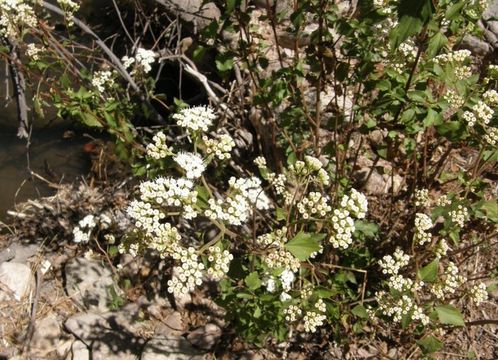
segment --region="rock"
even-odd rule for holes
[[[192,346],[184,337],[169,337],[167,338],[154,338],[147,342],[141,355],[140,360],[202,360],[205,358],[200,351],[192,347]]]
[[[132,324],[131,326],[132,319],[128,318],[123,314],[127,312],[119,312],[97,313],[88,312],[86,313],[79,313],[72,316],[67,319],[64,325],[66,329],[88,345],[94,340],[98,340],[100,336],[99,332],[112,331],[119,331],[133,335],[135,330]]]
[[[13,262],[5,262],[0,265],[0,301],[4,301],[13,297],[14,299],[19,301],[23,298],[28,295],[31,290],[34,286],[34,278],[30,268],[24,264]]]
[[[65,328],[91,349],[92,355],[92,359],[117,359],[121,360],[136,359],[140,353],[143,346],[143,341],[136,335],[133,327],[130,323],[131,319],[127,319],[123,312],[93,313],[79,313],[69,318],[65,323]]]
[[[113,301],[109,290],[112,286],[117,292],[119,290],[112,277],[112,272],[99,261],[95,261],[84,258],[74,258],[69,260],[65,267],[66,286],[66,290],[69,296],[79,305],[91,310],[104,312],[109,310],[108,305]]]
[[[466,35],[463,40],[462,43],[462,47],[469,50],[473,53],[477,55],[484,56],[490,52],[492,48],[491,47],[488,43],[474,36],[470,35]]]
[[[72,345],[71,350],[72,356],[72,360],[90,360],[90,351],[88,347],[82,341],[76,340]]]
[[[42,319],[35,324],[35,330],[31,342],[31,349],[32,353],[39,357],[45,357],[49,353],[56,350],[59,346],[61,334],[61,329],[57,317],[53,314],[52,314]]]
[[[214,324],[210,323],[205,325],[198,328],[190,333],[187,337],[191,344],[199,348],[206,350],[210,350],[217,343],[221,336],[222,332],[221,328]]]
[[[0,263],[7,261],[9,261],[26,264],[28,259],[35,255],[39,249],[39,245],[31,244],[25,245],[17,243],[12,243],[9,247],[5,249],[0,252]]]
[[[177,337],[182,335],[186,330],[186,328],[181,315],[179,312],[175,311],[168,316],[165,320],[156,327],[155,332],[157,336],[169,338],[170,337]]]
[[[108,331],[99,335],[98,340],[93,341],[91,345],[92,360],[138,360],[144,345],[142,339],[130,337],[118,331]]]
[[[183,21],[194,25],[194,31],[198,29],[201,30],[210,24],[212,20],[220,19],[221,13],[217,6],[212,2],[206,3],[202,0],[158,0],[157,2],[164,6],[168,12],[178,16]]]

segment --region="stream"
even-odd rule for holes
[[[26,200],[54,194],[55,190],[51,188],[44,182],[31,176],[28,167],[28,159],[26,147],[26,139],[20,139],[16,136],[17,130],[17,113],[15,100],[7,101],[5,91],[4,71],[0,71],[0,104],[2,111],[0,118],[0,221],[6,221],[8,210],[15,210],[15,205]],[[29,152],[29,168],[34,172],[52,182],[71,182],[86,174],[89,169],[89,158],[83,151],[83,145],[91,140],[72,128],[71,124],[65,123],[60,119],[48,125],[38,121],[34,124]],[[64,134],[69,134],[68,131],[75,134],[68,138],[64,138]]]

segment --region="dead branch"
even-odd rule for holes
[[[17,106],[17,110],[19,123],[17,135],[20,138],[28,139],[29,135],[29,116],[28,118],[29,109],[26,98],[26,81],[23,73],[19,68],[19,61],[18,46],[10,40],[6,39],[5,40],[9,49],[9,55],[8,62]]]

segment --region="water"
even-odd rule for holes
[[[17,120],[16,103],[12,100],[8,105],[5,99],[5,92],[4,83],[0,77],[0,143],[0,221],[6,220],[6,211],[14,209],[17,203],[42,196],[52,195],[55,191],[44,182],[33,178],[28,171],[28,158],[26,152],[26,140],[17,138]],[[57,183],[62,180],[67,183],[75,180],[88,172],[89,166],[88,156],[83,152],[83,145],[91,140],[78,134],[66,140],[63,136],[66,131],[71,130],[71,124],[60,121],[48,125],[38,121],[33,129],[29,154],[29,161],[31,170],[50,181]]]

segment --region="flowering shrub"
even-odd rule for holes
[[[104,129],[114,136],[118,152],[128,159],[141,181],[136,198],[130,202],[126,212],[135,225],[123,239],[116,239],[106,226],[112,222],[95,214],[77,220],[73,233],[75,243],[90,245],[92,239],[116,245],[117,252],[137,257],[149,251],[173,264],[168,273],[167,289],[174,298],[188,297],[190,293],[209,288],[241,336],[262,346],[270,337],[281,341],[330,334],[334,341],[346,342],[344,334],[367,332],[367,322],[376,329],[389,328],[401,335],[397,340],[411,351],[414,341],[425,354],[440,350],[445,328],[469,325],[463,300],[475,305],[487,303],[491,269],[476,273],[466,265],[467,259],[487,248],[498,219],[492,169],[498,159],[497,85],[498,66],[476,58],[469,50],[460,48],[462,36],[481,33],[477,23],[486,6],[486,1],[443,0],[439,1],[377,0],[361,3],[349,12],[331,1],[305,0],[278,14],[276,6],[263,9],[237,1],[228,1],[220,18],[202,30],[194,49],[184,49],[179,33],[170,32],[168,42],[161,33],[150,47],[142,37],[117,57],[101,40],[99,53],[83,46],[65,46],[64,57],[59,54],[64,35],[56,42],[41,31],[40,4],[53,10],[53,5],[31,1],[0,1],[0,35],[21,53],[27,68],[52,86],[34,97],[34,111],[43,117],[43,107],[55,106],[60,117],[76,119],[90,127]],[[160,93],[157,87],[165,61],[173,59],[201,83],[214,106],[191,106]],[[219,83],[208,80],[188,57],[200,58],[210,47],[215,57],[213,65],[218,71]],[[58,1],[67,28],[85,25],[73,16],[79,9],[74,1]],[[162,126],[138,130],[131,119],[156,119]],[[164,50],[177,36],[179,40],[173,55]],[[250,145],[244,149],[239,140],[244,129]],[[385,180],[380,191],[370,183],[374,178]],[[87,68],[79,59],[83,56],[92,66]],[[146,130],[152,139],[141,141]]]

